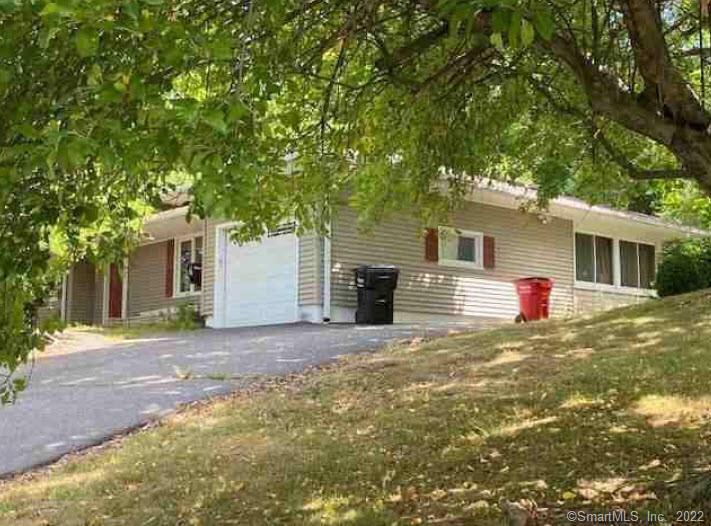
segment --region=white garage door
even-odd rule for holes
[[[240,246],[231,241],[226,233],[224,300],[224,327],[233,327],[262,325],[297,322],[297,251],[298,243],[297,236],[292,233],[264,237],[261,242],[254,242]]]

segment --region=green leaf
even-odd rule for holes
[[[491,44],[496,48],[500,50],[503,50],[504,46],[502,34],[499,32],[492,33],[490,37]]]
[[[524,47],[528,47],[533,43],[535,36],[535,31],[533,25],[524,18],[521,23],[521,41]]]
[[[25,137],[32,139],[39,139],[41,136],[37,129],[34,128],[30,123],[24,122],[19,125],[16,129],[17,132]]]
[[[15,11],[19,8],[21,4],[19,0],[0,0],[0,12],[9,13]]]
[[[81,209],[81,217],[83,221],[87,224],[91,224],[98,220],[100,215],[100,211],[99,207],[95,204],[89,204]]]
[[[511,24],[511,12],[507,9],[497,9],[492,16],[492,28],[494,33],[502,33],[507,32]]]
[[[220,38],[210,43],[209,48],[210,55],[217,60],[228,60],[232,59],[233,55],[233,51],[230,39],[224,38]]]
[[[548,40],[552,38],[554,31],[554,21],[552,15],[548,9],[538,9],[533,12],[533,24],[537,32],[543,39]]]
[[[73,140],[68,140],[63,143],[63,152],[60,152],[66,157],[69,167],[75,168],[82,167],[86,164],[86,160],[90,152],[89,145],[84,140],[78,139],[71,139]]]
[[[85,58],[93,56],[97,53],[99,42],[99,33],[95,28],[87,27],[83,27],[75,34],[75,45],[80,56]]]
[[[61,13],[62,12],[62,8],[55,3],[47,3],[44,7],[40,12],[41,17],[42,16],[46,16],[54,14]]]
[[[230,104],[228,109],[227,116],[227,120],[232,123],[240,120],[244,117],[250,113],[249,109],[242,101],[237,101],[237,102]]]
[[[12,72],[8,69],[6,69],[0,68],[0,89],[1,89],[6,85],[10,84],[10,83],[12,79]]]
[[[89,85],[93,87],[101,84],[103,79],[101,67],[97,64],[93,64],[91,67],[87,76],[87,81]]]
[[[465,21],[471,20],[473,17],[471,7],[466,4],[462,4],[457,6],[452,12],[449,21],[449,31],[451,36],[455,37],[459,32],[462,26],[464,26]]]
[[[188,123],[193,123],[198,117],[199,109],[199,105],[197,101],[193,99],[184,99],[171,102],[176,114],[181,121]]]
[[[51,44],[51,42],[54,38],[60,31],[60,27],[49,27],[41,30],[39,38],[40,47],[45,50],[48,49]]]
[[[40,16],[61,15],[71,15],[74,11],[71,7],[67,5],[63,5],[58,2],[48,2],[40,12]]]
[[[220,109],[216,108],[212,108],[204,111],[202,116],[204,121],[213,128],[218,131],[222,133],[227,133],[227,126],[224,119],[224,114]]]
[[[516,11],[512,13],[508,34],[509,45],[513,48],[519,47],[521,31],[522,15],[520,11]]]

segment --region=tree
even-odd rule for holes
[[[708,15],[695,0],[273,0],[262,2],[247,0],[0,0],[0,281],[11,286],[24,305],[36,304],[68,261],[84,256],[114,260],[131,246],[146,202],[156,205],[175,173],[188,174],[195,199],[190,213],[232,217],[241,222],[240,238],[254,237],[292,215],[306,228],[327,225],[332,203],[346,192],[366,223],[397,207],[417,211],[425,222],[457,205],[474,174],[536,181],[542,201],[583,185],[591,195],[607,196],[611,183],[620,184],[620,167],[635,181],[688,179],[711,192],[711,147],[702,62],[708,59]],[[14,369],[37,339],[18,338],[16,346],[0,354],[0,364]],[[18,318],[0,306],[0,324],[15,324],[13,334],[27,334],[29,314]],[[51,239],[62,240],[63,256],[52,256]]]

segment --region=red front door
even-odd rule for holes
[[[110,268],[109,295],[109,318],[122,318],[122,313],[123,289],[121,275],[120,276],[118,265],[112,264]]]

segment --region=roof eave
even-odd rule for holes
[[[582,215],[603,217],[615,219],[669,233],[687,237],[692,236],[711,236],[711,231],[709,231],[644,214],[614,209],[606,206],[592,205],[576,198],[568,197],[560,197],[552,200],[545,212],[552,216],[575,221]],[[486,182],[473,187],[468,197],[472,200],[509,208],[519,209],[527,203],[535,202],[538,192],[533,188],[513,185],[485,180]]]

